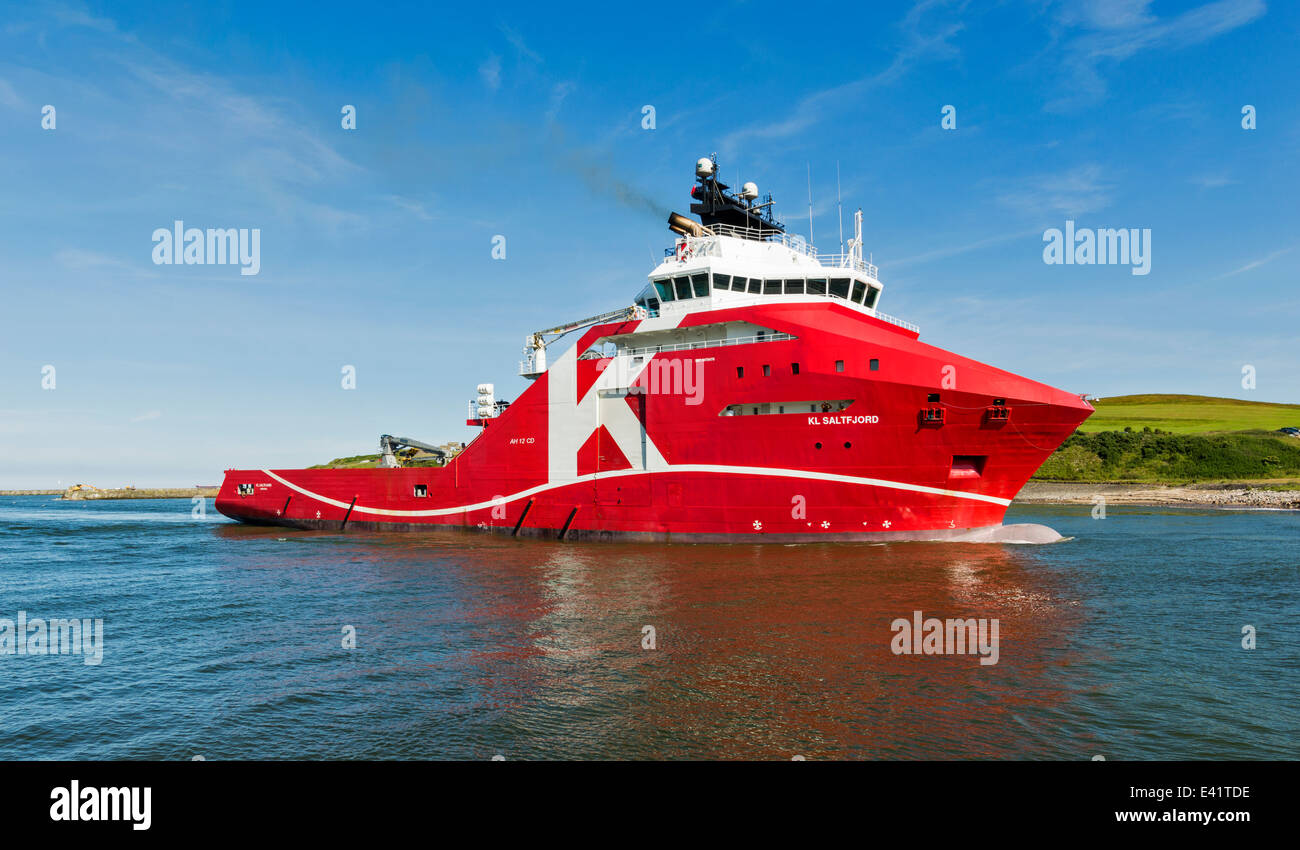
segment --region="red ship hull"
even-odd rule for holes
[[[595,326],[443,468],[229,470],[216,500],[217,510],[240,521],[305,528],[410,530],[452,527],[564,539],[797,542],[831,540],[952,539],[999,526],[1008,505],[1029,477],[1093,410],[1079,397],[919,342],[916,333],[835,303],[771,303]],[[687,348],[614,358],[597,356],[603,343],[665,330],[700,337]],[[714,336],[740,326],[768,329],[754,342]]]

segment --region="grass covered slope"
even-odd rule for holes
[[[1138,432],[1145,427],[1177,434],[1199,434],[1234,431],[1272,431],[1285,426],[1300,427],[1300,405],[1264,403],[1234,399],[1187,395],[1134,395],[1103,399],[1094,403],[1096,411],[1080,428],[1088,433],[1099,431],[1123,431],[1127,426]]]
[[[1300,440],[1276,432],[1277,427],[1300,426],[1300,405],[1286,405],[1197,396],[1169,395],[1142,395],[1104,399],[1096,404],[1097,412],[1047,460],[1034,478],[1042,480],[1095,482],[1116,481],[1182,483],[1213,481],[1247,481],[1300,478]]]

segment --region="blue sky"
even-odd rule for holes
[[[1179,392],[1300,402],[1297,192],[1300,186],[1300,110],[1295,95],[1300,16],[1292,4],[1248,0],[1190,3],[1095,0],[1088,2],[825,4],[712,3],[689,8],[478,4],[358,10],[354,5],[6,4],[0,25],[0,487],[214,484],[226,467],[292,467],[373,450],[380,432],[438,441],[469,438],[464,406],[481,380],[509,400],[525,387],[516,367],[528,331],[628,304],[668,241],[666,210],[686,211],[694,159],[717,151],[724,176],[757,181],[792,231],[807,232],[807,170],[811,165],[816,243],[838,251],[834,177],[839,163],[846,214],[864,208],[866,241],[885,285],[881,309],[921,325],[923,340],[1077,393]],[[179,219],[194,227],[261,228],[261,273],[243,277],[236,266],[153,264],[151,233]],[[1042,233],[1070,218],[1081,227],[1151,229],[1151,274],[1134,277],[1126,266],[1044,265]],[[342,105],[357,107],[356,130],[340,127]],[[342,366],[356,367],[357,389],[341,389]],[[1241,128],[1243,105],[1256,107],[1257,130]],[[940,128],[945,104],[956,107],[957,129]],[[43,105],[56,107],[56,129],[41,129]],[[506,260],[491,258],[494,235],[506,236]],[[1255,367],[1257,388],[1242,389],[1242,366]],[[42,389],[43,366],[55,366],[56,389]],[[655,106],[656,128],[642,129],[645,104]]]

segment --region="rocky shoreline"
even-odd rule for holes
[[[1097,497],[1102,496],[1108,505],[1132,505],[1153,506],[1300,510],[1300,485],[1284,485],[1296,488],[1287,490],[1269,489],[1247,483],[1207,483],[1183,485],[1172,485],[1104,482],[1096,483],[1030,480],[1013,501],[1017,504],[1094,504]]]

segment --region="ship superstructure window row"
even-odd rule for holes
[[[881,290],[863,281],[851,278],[821,277],[768,279],[697,272],[692,274],[653,279],[653,283],[658,299],[650,298],[637,302],[648,309],[657,311],[660,303],[689,300],[708,296],[711,290],[767,295],[815,295],[848,301],[873,310]]]

